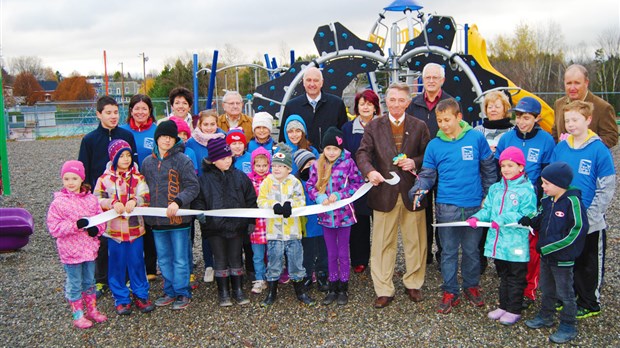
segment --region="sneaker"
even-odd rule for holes
[[[251,291],[254,294],[258,294],[262,293],[263,290],[267,288],[267,284],[266,281],[262,280],[256,280],[252,282],[253,285]]]
[[[155,306],[161,307],[169,305],[176,301],[174,297],[171,297],[165,294],[165,295],[159,298],[154,302]]]
[[[488,313],[488,318],[492,320],[499,320],[506,312],[506,311],[500,308],[498,308]]]
[[[213,282],[214,280],[214,269],[211,267],[207,267],[205,270],[204,279],[203,277],[204,282]]]
[[[459,296],[448,292],[444,292],[442,300],[438,308],[438,313],[447,314],[451,312],[453,307],[454,307],[459,304],[460,300]]]
[[[471,287],[466,289],[465,288],[464,294],[468,299],[474,306],[479,307],[484,306],[484,301],[480,292],[480,288],[478,287]]]
[[[601,311],[600,310],[590,310],[582,307],[578,307],[576,317],[578,319],[584,319],[590,317],[599,315]]]
[[[129,315],[132,313],[131,304],[120,304],[115,307],[115,309],[117,314],[120,315]]]
[[[192,290],[196,290],[198,288],[199,284],[196,280],[196,278],[194,274],[190,274],[190,286]]]
[[[156,308],[155,307],[152,302],[148,299],[141,299],[136,297],[135,299],[134,297],[134,303],[137,308],[143,313],[147,313],[152,311]]]
[[[555,310],[558,312],[562,311],[563,307],[563,303],[562,302],[558,300],[555,304]]]
[[[354,272],[357,273],[362,273],[366,270],[367,266],[362,264],[354,267]],[[431,257],[431,261],[432,263],[432,259]]]
[[[508,312],[507,312],[498,320],[501,324],[509,326],[514,324],[521,319],[521,315]]]
[[[177,298],[172,305],[172,309],[175,310],[179,310],[184,309],[189,305],[190,301],[191,300],[187,297],[183,296],[178,296]]]
[[[96,287],[95,285],[96,291],[96,299],[99,299],[107,291],[108,287],[108,285],[103,283],[96,283]]]
[[[539,329],[545,327],[550,327],[554,326],[553,319],[546,319],[542,318],[539,314],[534,319],[528,320],[525,323],[526,326],[532,329]]]
[[[147,274],[147,280],[150,281],[155,281],[157,279],[157,275],[155,274]]]
[[[568,342],[576,338],[577,334],[577,328],[573,325],[569,325],[565,323],[560,323],[558,330],[550,336],[549,335],[549,340],[554,343],[560,344]]]
[[[279,279],[279,283],[281,284],[285,284],[289,283],[290,279],[289,275],[287,270],[285,269],[284,273],[283,271]]]

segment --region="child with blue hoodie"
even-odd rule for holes
[[[284,135],[285,143],[291,148],[293,153],[299,149],[307,150],[311,152],[318,158],[319,154],[315,147],[311,144],[307,138],[308,133],[305,122],[301,116],[293,114],[289,116],[286,121],[284,128],[285,132]],[[297,166],[293,162],[292,174],[295,175],[298,171]]]
[[[543,189],[546,195],[542,200],[540,209],[537,215],[525,216],[519,220],[520,224],[531,227],[539,231],[539,239],[535,249],[541,254],[540,283],[540,288],[542,292],[542,298],[540,311],[535,318],[525,322],[526,326],[533,329],[553,326],[556,313],[556,300],[562,301],[563,306],[560,312],[560,324],[557,331],[548,337],[553,343],[565,343],[577,337],[576,319],[577,307],[573,285],[573,269],[579,256],[584,248],[586,236],[589,226],[587,213],[581,197],[580,189],[569,186],[573,180],[573,171],[567,162],[554,162],[542,170]]]
[[[532,214],[536,212],[536,196],[533,187],[524,172],[525,158],[522,151],[516,147],[509,147],[501,153],[499,161],[503,180],[492,185],[484,201],[482,209],[467,220],[472,228],[477,228],[478,221],[491,222],[493,227],[489,229],[484,247],[484,256],[494,259],[496,268],[500,278],[499,293],[499,307],[488,314],[489,319],[496,320],[505,325],[511,325],[517,322],[521,316],[523,291],[526,285],[526,278],[529,256],[529,230],[519,227],[510,227],[505,225],[518,222],[521,217]]]
[[[496,165],[490,148],[483,134],[474,130],[467,122],[463,121],[458,102],[452,98],[440,101],[436,107],[437,123],[440,129],[436,138],[430,141],[425,151],[423,164],[418,179],[408,193],[415,207],[419,206],[421,199],[434,185],[437,179],[436,218],[438,223],[458,222],[463,221],[480,210],[482,201],[491,185],[496,182]],[[480,266],[479,243],[482,236],[482,228],[458,227],[439,227],[439,237],[442,245],[441,266],[444,295],[438,309],[439,313],[448,314],[460,301],[459,295],[460,289],[457,278],[459,249],[462,250],[461,270],[464,293],[471,303],[479,307],[485,305],[479,288],[480,274]]]

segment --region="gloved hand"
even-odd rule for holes
[[[274,214],[281,215],[283,215],[284,211],[283,210],[283,206],[279,203],[277,203],[273,206]]]
[[[82,218],[78,220],[77,219],[76,225],[78,229],[81,229],[87,226],[89,222],[88,221],[86,218]]]
[[[196,215],[196,219],[198,220],[200,224],[206,224],[206,219],[205,215],[201,213],[201,214]]]
[[[474,217],[470,217],[470,218],[466,220],[470,227],[475,229],[476,228],[478,227],[477,224],[479,220],[478,219]]]
[[[283,217],[287,218],[291,216],[292,212],[292,208],[290,200],[283,203]]]
[[[96,237],[98,235],[99,231],[98,227],[97,226],[93,226],[86,229],[87,232],[90,237]]]
[[[499,232],[500,225],[495,221],[492,221],[491,224],[491,228],[492,228]]]
[[[531,226],[532,222],[531,218],[527,217],[528,216],[523,216],[522,218],[518,220],[518,223],[523,226]]]

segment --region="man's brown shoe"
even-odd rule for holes
[[[381,297],[377,297],[374,303],[374,307],[377,308],[382,308],[386,307],[393,301],[394,297],[384,296],[379,296]]]
[[[421,302],[423,299],[422,295],[421,290],[417,289],[406,289],[406,293],[408,294],[410,300],[414,302]]]

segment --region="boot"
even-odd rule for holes
[[[323,272],[319,272],[317,275],[317,284],[318,290],[322,292],[326,292],[329,290],[329,286],[327,274],[326,274]]]
[[[81,297],[79,300],[69,302],[70,304],[73,315],[73,325],[77,328],[82,329],[86,329],[92,327],[93,323],[84,316],[83,305]]]
[[[245,296],[242,289],[243,276],[241,275],[231,275],[230,277],[232,289],[232,296],[235,301],[240,305],[242,305],[250,303],[250,300],[247,298]]]
[[[302,280],[298,280],[300,281],[293,281],[293,283],[296,295],[299,301],[300,301],[309,306],[313,306],[316,305],[316,301],[307,295],[305,286],[304,285]]]
[[[215,277],[216,282],[218,290],[219,306],[225,307],[232,306],[231,298],[230,296],[229,277]]]
[[[86,307],[86,318],[94,322],[99,323],[107,321],[107,317],[98,311],[96,307],[96,294],[93,290],[92,292],[83,292],[82,294]]]
[[[268,281],[267,284],[268,288],[267,289],[267,295],[264,301],[261,303],[261,307],[267,307],[273,304],[276,300],[277,296],[277,292],[278,280],[274,281]]]
[[[312,278],[312,276],[308,276],[304,278],[303,279],[303,283],[307,290],[310,290],[313,283]]]
[[[334,302],[337,298],[338,297],[337,292],[339,285],[339,281],[335,281],[333,282],[329,282],[329,286],[327,295],[326,296],[322,302],[322,304],[327,306]]]
[[[348,282],[345,282],[341,281],[338,289],[337,298],[337,304],[340,305],[346,305],[348,302]]]

